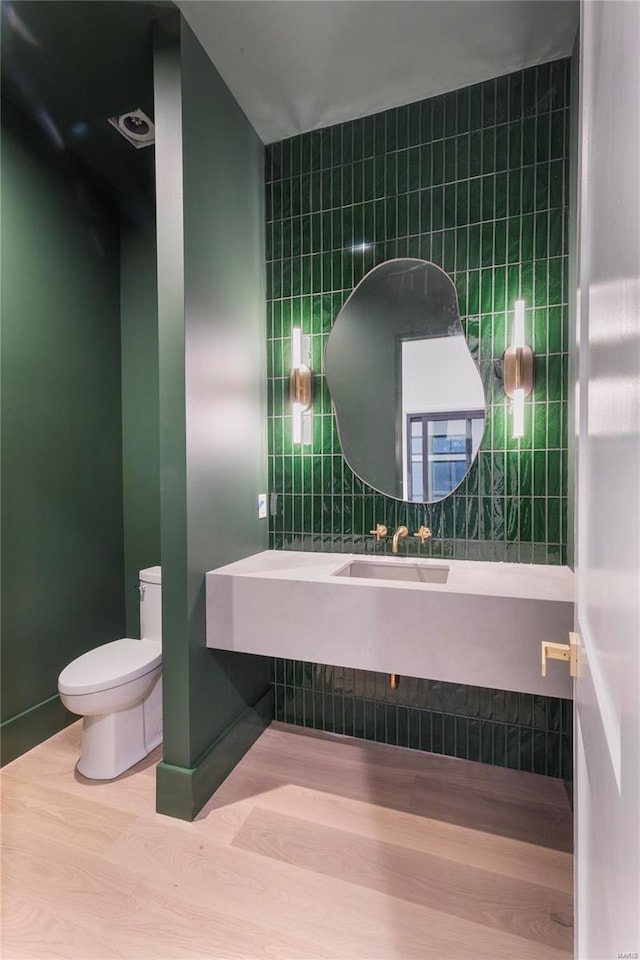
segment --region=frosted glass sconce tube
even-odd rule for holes
[[[524,418],[525,398],[531,394],[533,388],[534,358],[532,348],[525,343],[524,316],[525,305],[523,299],[517,299],[514,305],[514,317],[512,339],[512,343],[505,352],[503,359],[504,389],[506,395],[512,399],[513,431],[514,438],[520,438],[524,436]]]
[[[313,384],[311,366],[311,338],[307,336],[302,336],[300,328],[292,328],[291,344],[290,398],[292,422],[292,443],[297,444],[307,444],[311,442],[311,416],[309,412],[312,404],[312,390]]]

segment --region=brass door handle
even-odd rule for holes
[[[386,525],[382,524],[377,524],[375,529],[370,531],[370,534],[375,536],[377,541],[378,541],[383,537],[387,535],[387,529]]]
[[[579,644],[578,635],[574,633],[569,633],[570,643],[566,644],[542,641],[541,646],[541,675],[546,678],[547,659],[557,659],[569,662],[570,675],[573,677],[578,677],[578,646]]]

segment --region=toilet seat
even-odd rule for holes
[[[59,677],[58,686],[60,693],[70,696],[77,696],[106,691],[135,681],[151,673],[162,664],[162,650],[160,642],[154,640],[123,638],[102,645],[89,651],[77,658],[64,668]]]

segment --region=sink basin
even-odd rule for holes
[[[335,576],[385,580],[431,583],[446,583],[449,571],[449,566],[425,566],[414,564],[360,560],[352,560],[333,575]]]

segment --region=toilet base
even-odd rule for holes
[[[108,714],[83,717],[81,755],[76,768],[81,775],[90,779],[106,780],[115,778],[145,757],[162,742],[162,676],[158,676],[150,693],[144,700],[129,708]]]

